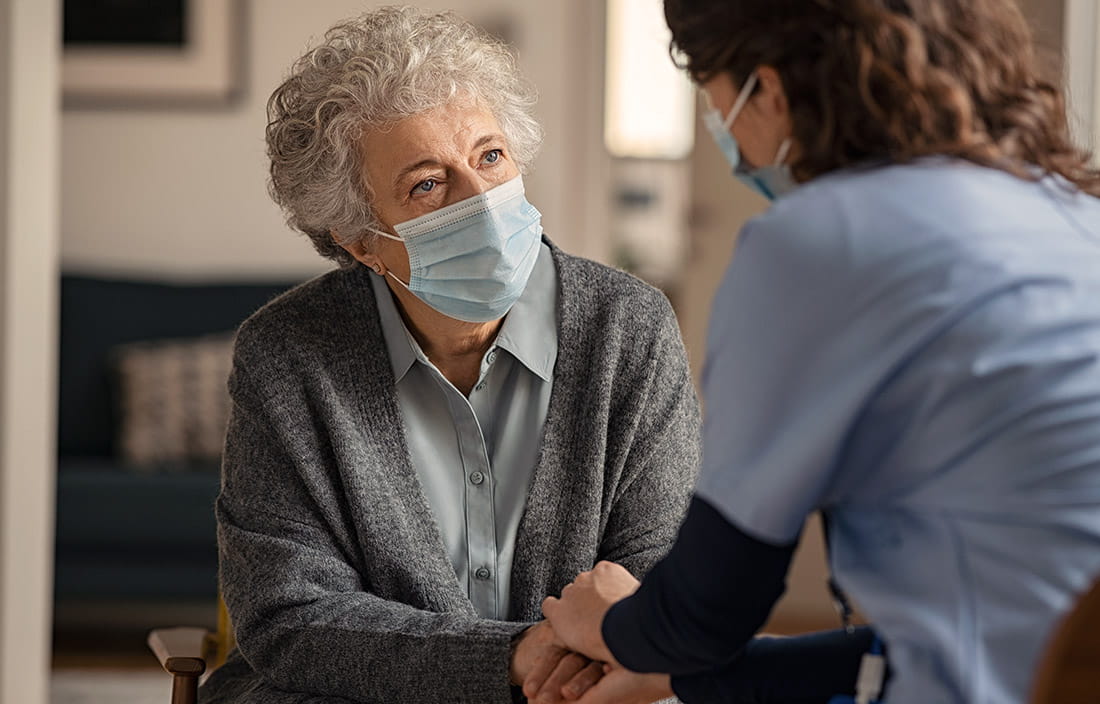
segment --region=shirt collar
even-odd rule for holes
[[[545,381],[551,381],[558,349],[557,312],[558,284],[552,254],[546,243],[540,243],[539,253],[526,287],[505,318],[495,344],[508,352],[533,373]]]
[[[419,346],[414,347],[409,333],[402,319],[383,276],[370,271],[368,273],[376,300],[385,342],[396,382],[400,382],[418,357]]]
[[[557,354],[558,342],[556,311],[558,284],[552,254],[546,243],[541,243],[536,262],[524,291],[506,316],[493,346],[506,350],[530,371],[545,381],[551,381]],[[396,382],[401,381],[415,362],[430,363],[406,327],[383,275],[368,272],[375,296],[387,349]]]

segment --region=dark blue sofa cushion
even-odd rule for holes
[[[216,594],[217,560],[213,506],[220,482],[216,465],[197,472],[192,464],[183,471],[165,471],[151,475],[128,471],[106,459],[85,460],[61,460],[57,488],[57,525],[55,590],[57,598],[164,599],[174,598],[211,599]]]
[[[59,549],[97,549],[107,547],[121,551],[139,551],[150,548],[178,549],[207,548],[213,544],[215,527],[213,509],[219,486],[219,473],[216,464],[197,472],[193,464],[174,472],[171,468],[162,468],[151,474],[131,471],[108,460],[81,460],[65,459],[60,462],[57,489],[57,543]]]
[[[178,603],[182,601],[192,603],[204,602],[213,604],[217,596],[217,566],[216,553],[183,553],[155,552],[143,553],[138,560],[130,555],[109,551],[84,551],[58,558],[55,570],[55,600],[69,603],[102,602]]]

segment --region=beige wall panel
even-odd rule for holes
[[[56,339],[57,170],[59,114],[57,102],[58,71],[56,38],[60,33],[60,3],[53,0],[0,0],[0,281],[0,704],[47,704],[48,692],[53,535]]]
[[[246,0],[245,93],[238,103],[222,109],[83,108],[65,110],[63,121],[62,257],[65,268],[84,271],[133,273],[193,279],[299,277],[325,271],[330,265],[315,254],[306,239],[287,230],[280,212],[267,196],[264,147],[265,101],[296,57],[336,21],[381,4],[351,0]],[[594,180],[607,170],[599,150],[600,15],[597,4],[581,0],[518,3],[507,0],[455,0],[413,3],[428,7],[453,9],[474,21],[494,25],[501,17],[509,24],[520,47],[520,66],[541,92],[536,111],[547,133],[543,151],[526,180],[530,200],[543,212],[545,230],[570,251],[601,258],[606,250],[606,197]]]

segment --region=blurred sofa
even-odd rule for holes
[[[61,281],[55,601],[101,601],[214,600],[217,564],[213,507],[219,484],[218,457],[135,464],[120,447],[123,417],[119,407],[118,351],[129,346],[195,339],[222,333],[227,349],[231,332],[249,315],[290,284],[215,284],[177,285],[64,274]]]

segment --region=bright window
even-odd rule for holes
[[[670,33],[664,21],[662,0],[607,0],[607,42],[604,133],[606,148],[615,157],[662,159],[684,158],[692,149],[694,137],[694,91],[685,73],[675,67],[669,56]]]

